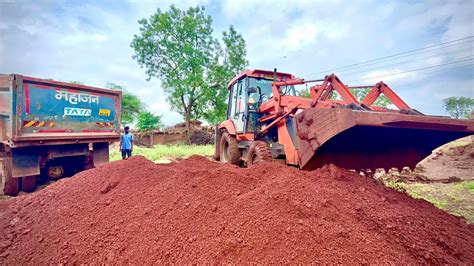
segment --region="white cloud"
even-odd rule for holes
[[[392,40],[388,40],[384,42],[384,47],[387,49],[389,49],[393,47],[394,46],[394,42]]]
[[[317,34],[318,36],[319,31],[316,25],[312,23],[306,23],[302,24],[298,23],[293,23],[286,31],[285,37],[282,42],[287,50],[291,51],[295,51],[300,49],[303,47],[313,44],[316,40]]]
[[[149,106],[150,110],[151,111],[158,114],[163,113],[165,112],[163,111],[169,111],[171,108],[167,102],[163,101],[161,102],[156,102],[152,104]]]
[[[135,67],[129,64],[125,65],[117,64],[110,64],[105,67],[104,72],[115,79],[127,79],[141,81],[145,80],[147,78],[143,71],[135,66]]]
[[[416,76],[416,74],[412,72],[407,73],[403,73],[403,71],[399,69],[394,69],[396,70],[382,70],[372,71],[366,74],[361,77],[364,81],[365,82],[369,84],[375,84],[379,82],[379,81],[383,81],[387,83],[393,80],[404,79]]]
[[[155,93],[159,88],[154,88],[156,89],[150,88],[142,88],[137,90],[136,93],[140,98],[146,98],[154,95]]]
[[[99,44],[104,42],[108,40],[108,37],[104,34],[98,34],[100,33],[92,34],[82,33],[78,33],[74,35],[68,35],[64,36],[61,40],[65,44],[69,44],[74,43],[75,45],[82,44],[90,45]]]

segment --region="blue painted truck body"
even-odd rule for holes
[[[80,85],[22,76],[23,75],[0,75],[0,171],[1,179],[0,186],[4,191],[9,189],[10,183],[18,181],[20,187],[33,182],[32,176],[36,177],[41,176],[43,170],[52,165],[76,165],[75,168],[80,169],[103,163],[108,161],[108,144],[119,139],[120,135],[121,92]]]

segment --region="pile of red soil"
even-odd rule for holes
[[[169,262],[175,263],[246,262],[309,263],[339,263],[454,264],[474,262],[474,227],[436,208],[427,202],[410,198],[406,195],[387,189],[360,175],[330,166],[311,172],[306,172],[275,163],[262,163],[246,169],[213,162],[199,156],[167,165],[156,165],[142,157],[133,157],[126,161],[118,161],[80,173],[72,178],[61,180],[40,191],[0,202],[0,264],[93,263],[145,264]]]
[[[448,144],[434,151],[432,155],[420,162],[417,173],[427,177],[430,181],[449,182],[452,180],[473,180],[474,166],[474,137],[467,137]],[[467,144],[463,145],[465,141]]]

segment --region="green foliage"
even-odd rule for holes
[[[351,93],[355,96],[358,101],[361,102],[367,95],[370,92],[371,88],[358,88],[356,89],[350,89]],[[388,108],[392,106],[391,102],[385,95],[381,94],[374,103],[373,105]]]
[[[443,106],[445,110],[449,113],[451,117],[458,118],[468,118],[474,106],[474,99],[469,97],[450,97],[443,100]]]
[[[227,87],[228,82],[237,74],[241,72],[248,65],[248,61],[245,59],[246,53],[246,44],[241,34],[237,33],[233,26],[230,26],[228,31],[224,31],[222,40],[224,44],[223,51],[219,46],[216,51],[216,55],[212,61],[212,65],[209,78],[212,89],[208,95],[202,99],[201,104],[204,104],[203,117],[211,124],[216,124],[226,119],[227,99],[228,94]]]
[[[138,119],[137,126],[139,130],[139,131],[143,131],[162,128],[164,126],[161,120],[162,116],[155,115],[148,111],[144,111],[146,112],[140,112],[138,115]]]
[[[147,148],[135,146],[133,151],[133,155],[141,155],[145,157],[150,160],[155,161],[163,159],[167,159],[186,158],[193,155],[208,156],[212,156],[214,153],[214,145],[156,145],[152,148]],[[110,152],[110,157],[112,161],[121,159],[121,155],[117,149],[112,149]]]
[[[299,94],[299,96],[306,98],[311,98],[311,96],[309,91],[310,90],[306,88],[304,89],[303,89],[298,92]]]
[[[68,83],[82,85],[84,85],[84,83],[76,80],[71,80],[73,81],[69,81]]]
[[[452,187],[459,191],[466,193],[466,192],[474,194],[474,181],[470,180],[466,181],[463,181],[456,184]]]
[[[212,17],[204,15],[204,7],[192,7],[185,11],[178,9],[173,4],[167,12],[163,12],[159,9],[148,19],[139,20],[140,28],[140,33],[134,36],[131,45],[135,52],[134,59],[144,68],[149,80],[153,77],[160,79],[168,101],[174,110],[183,115],[188,127],[191,119],[204,118],[212,123],[223,118],[226,107],[225,99],[227,94],[225,86],[232,76],[239,72],[247,65],[245,43],[241,35],[236,32],[233,27],[223,34],[224,49],[218,41],[212,36]]]
[[[416,199],[422,199],[431,203],[436,207],[440,209],[444,209],[448,203],[447,200],[432,196],[424,194],[421,194],[415,191],[411,191],[410,190],[409,195]]]
[[[474,181],[470,180],[445,184],[443,183],[404,183],[403,185],[407,193],[414,198],[423,199],[434,204],[435,206],[444,210],[454,215],[466,218],[469,223],[474,223],[474,206],[472,203],[474,192]]]
[[[398,182],[393,180],[389,180],[383,184],[386,184],[384,185],[398,191],[402,192],[406,192],[405,185],[404,183]]]
[[[355,96],[358,101],[361,102],[366,96],[369,92],[371,88],[358,88],[356,89],[350,89],[351,93]],[[383,94],[379,96],[379,98],[375,101],[374,105],[383,107],[388,108],[392,106],[391,101]],[[306,98],[311,98],[309,90],[305,88],[299,91],[299,95]],[[332,93],[331,98],[332,99],[340,100],[341,98],[339,94],[337,93]]]
[[[465,184],[465,186],[470,192],[474,192],[474,181],[467,181]]]
[[[120,85],[112,83],[107,83],[106,87],[109,89],[122,91],[122,108],[121,123],[125,125],[126,124],[130,124],[134,122],[137,118],[139,113],[145,110],[145,106],[137,96],[131,93],[126,91],[124,87]]]

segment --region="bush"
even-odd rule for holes
[[[207,131],[198,130],[193,132],[192,133],[190,137],[190,142],[191,144],[200,145],[205,145],[214,144],[214,134]]]

